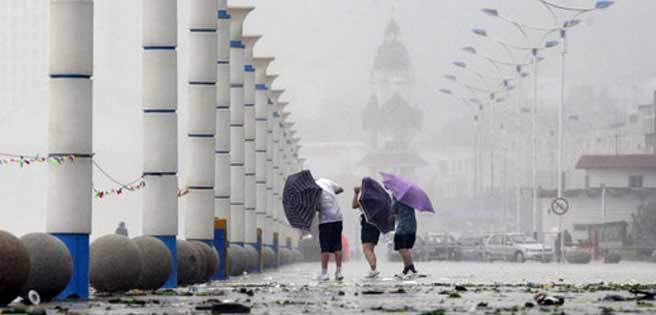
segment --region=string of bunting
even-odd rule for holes
[[[96,198],[101,199],[112,196],[116,195],[117,196],[122,194],[126,192],[131,192],[138,191],[146,187],[146,183],[142,176],[137,183],[123,185],[117,188],[113,188],[108,190],[98,190],[94,188],[94,193]]]
[[[23,167],[46,162],[52,165],[61,165],[66,161],[74,162],[76,159],[75,155],[50,157],[41,157],[38,155],[27,155],[4,153],[0,153],[0,166],[7,165],[17,165]],[[96,198],[101,199],[112,196],[118,196],[128,192],[133,192],[138,191],[146,187],[146,182],[143,176],[140,177],[126,184],[124,184],[117,180],[102,168],[94,158],[91,163],[108,179],[117,185],[117,187],[106,190],[100,190],[93,187],[93,193]],[[176,194],[178,198],[184,197],[185,195],[189,194],[190,190],[186,188],[178,188]]]
[[[67,161],[73,162],[76,158],[72,155],[68,156],[46,157],[41,157],[38,155],[34,156],[0,153],[0,166],[4,166],[17,165],[22,168],[28,166],[41,163],[48,163],[52,165],[60,165]]]

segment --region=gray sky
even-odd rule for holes
[[[282,98],[291,102],[290,110],[305,144],[321,141],[360,141],[360,114],[370,95],[368,81],[375,52],[382,39],[384,28],[391,17],[396,18],[401,27],[405,44],[409,49],[416,75],[415,101],[425,111],[425,138],[441,137],[445,122],[470,112],[467,108],[436,92],[440,87],[449,85],[441,77],[446,73],[458,73],[450,64],[453,60],[465,60],[483,71],[490,72],[489,66],[462,53],[460,47],[474,45],[487,55],[506,59],[498,47],[472,35],[469,29],[483,26],[491,34],[512,42],[521,43],[521,37],[512,27],[479,13],[481,7],[496,7],[505,15],[514,17],[529,24],[548,25],[552,23],[547,13],[536,1],[511,0],[241,0],[229,3],[258,7],[247,20],[245,34],[260,34],[264,36],[255,49],[256,55],[277,57],[270,72],[282,75],[274,86],[288,90]],[[98,161],[118,178],[128,181],[141,174],[140,88],[141,68],[140,29],[141,10],[136,0],[96,0],[94,100],[94,150]],[[604,12],[590,14],[571,34],[568,80],[572,85],[592,85],[606,87],[628,103],[648,103],[656,83],[656,43],[654,39],[656,0],[619,0],[617,5]],[[22,169],[3,166],[0,170],[0,228],[19,234],[44,230],[46,174],[43,165]],[[19,108],[3,108],[8,117],[0,121],[0,152],[47,152],[47,90],[39,89],[41,101],[21,104]],[[94,201],[94,236],[111,233],[118,221],[126,221],[132,233],[141,233],[141,198],[138,192],[119,197]],[[557,54],[552,52],[543,64],[545,78],[542,92],[546,97],[545,106],[553,106],[557,92]],[[185,27],[180,25],[180,85],[186,80]],[[180,135],[185,131],[185,93],[180,93]],[[112,188],[107,180],[95,173],[94,182],[100,188]],[[565,4],[579,5],[594,4],[593,0],[561,1]],[[181,23],[185,23],[186,0],[180,0]],[[308,152],[309,166],[322,167],[312,161],[322,159]],[[24,88],[26,95],[35,92]]]

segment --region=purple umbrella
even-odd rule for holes
[[[383,183],[392,193],[397,200],[407,205],[420,211],[431,212],[435,212],[431,201],[427,194],[417,185],[399,176],[381,172],[380,174],[383,178]]]

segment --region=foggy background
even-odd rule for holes
[[[350,211],[351,190],[363,172],[357,165],[366,145],[362,127],[362,112],[370,97],[370,74],[377,48],[382,43],[386,25],[393,17],[399,25],[415,71],[414,103],[423,111],[423,130],[416,140],[419,152],[437,152],[448,147],[470,150],[473,142],[472,109],[438,92],[439,88],[448,84],[441,76],[454,72],[451,61],[464,60],[482,70],[491,71],[489,66],[461,51],[462,47],[474,45],[486,55],[506,60],[500,48],[471,34],[472,27],[483,27],[491,34],[510,42],[521,43],[519,33],[509,25],[483,15],[479,9],[493,6],[504,14],[529,24],[550,26],[553,22],[537,1],[517,0],[302,0],[229,1],[231,5],[253,5],[257,8],[246,20],[245,35],[263,34],[255,49],[255,56],[276,56],[269,73],[281,74],[273,87],[287,89],[281,100],[290,102],[289,110],[302,138],[301,155],[308,159],[307,167],[320,177],[347,178],[341,204],[348,214],[346,232],[350,233],[356,223],[354,213]],[[97,161],[117,179],[126,183],[141,176],[141,15],[140,0],[95,0],[94,149]],[[656,82],[656,42],[654,38],[656,2],[649,0],[618,1],[610,10],[586,15],[582,24],[569,33],[568,94],[575,94],[575,86],[589,85],[604,90],[622,106],[651,103]],[[0,153],[46,154],[48,118],[47,89],[47,0],[1,0],[0,8]],[[28,167],[0,166],[0,229],[19,235],[45,229],[47,173],[45,165]],[[141,195],[137,192],[93,201],[93,238],[113,232],[119,221],[125,221],[132,236],[141,234]],[[186,53],[186,15],[188,0],[179,2],[179,149],[184,148],[182,136],[186,129],[186,69],[189,57]],[[558,53],[554,50],[541,65],[542,106],[555,108],[558,98]],[[116,186],[94,170],[94,186],[98,189],[110,189]],[[595,4],[592,0],[562,1],[558,3],[585,6]],[[440,174],[429,153],[425,154],[429,170]],[[185,186],[184,169],[180,168],[180,187]],[[181,214],[179,225],[181,235],[184,227]]]

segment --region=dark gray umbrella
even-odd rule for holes
[[[377,228],[383,233],[387,233],[394,230],[394,224],[389,220],[391,212],[391,207],[392,201],[390,196],[384,188],[376,181],[366,176],[362,181],[361,191],[359,201],[367,222]]]
[[[285,183],[282,200],[285,214],[291,226],[298,229],[309,230],[314,217],[317,210],[322,190],[315,182],[314,178],[309,170],[305,170],[288,176]]]

